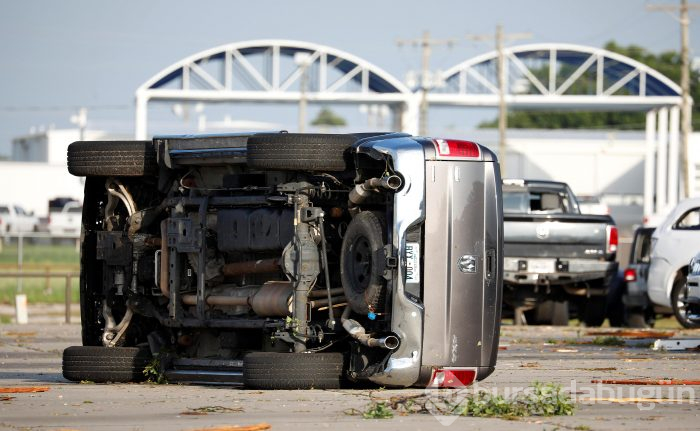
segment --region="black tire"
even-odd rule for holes
[[[647,322],[646,317],[644,310],[631,310],[633,311],[628,311],[626,321],[628,327],[633,328],[648,328],[649,326]]]
[[[111,382],[117,383],[136,382],[144,381],[146,377],[143,372],[145,368],[152,360],[152,356],[148,348],[134,347],[115,347],[111,348],[95,346],[73,346],[65,349],[63,353],[63,376],[67,379],[73,381],[90,381],[98,383]]]
[[[307,389],[340,389],[343,371],[343,355],[339,353],[290,353],[268,352],[252,352],[244,357],[243,376],[244,384],[247,388],[256,389],[280,389],[284,390]]]
[[[527,323],[534,325],[543,325],[568,326],[569,322],[569,311],[568,302],[562,302],[547,300],[536,305],[534,309],[525,312]]]
[[[683,302],[687,295],[687,277],[684,273],[679,273],[674,281],[671,293],[671,301],[673,312],[678,322],[685,328],[693,329],[700,328],[700,323],[690,320],[687,315],[688,313],[688,306]]]
[[[155,175],[158,171],[158,167],[155,149],[151,141],[78,141],[71,144],[68,148],[68,172],[76,176],[144,176]]]
[[[328,134],[297,134],[285,133],[283,134],[258,134],[249,138],[247,144],[247,163],[250,168],[262,170],[295,170],[318,171],[344,171],[347,167],[345,151],[355,143],[356,138],[350,135]]]
[[[379,218],[373,212],[365,211],[355,216],[350,223],[343,239],[340,258],[341,280],[346,298],[353,311],[362,315],[366,315],[371,311],[382,310],[386,282],[383,276],[386,264],[386,258],[384,252],[384,228]]]
[[[580,312],[580,320],[582,320],[587,327],[598,327],[602,325],[606,317],[606,302],[607,300],[605,296],[590,296],[592,297],[582,299],[580,303],[581,307]]]

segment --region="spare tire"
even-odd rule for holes
[[[77,141],[68,146],[68,172],[76,176],[144,176],[157,174],[158,168],[156,153],[152,141]]]
[[[347,167],[345,151],[355,143],[356,139],[353,135],[333,134],[307,134],[279,133],[277,134],[258,134],[250,137],[247,142],[247,163],[250,168],[261,170],[295,170],[318,171],[344,171]]]
[[[351,221],[343,239],[340,259],[341,279],[346,299],[354,312],[364,315],[382,309],[386,282],[383,276],[386,265],[386,258],[384,252],[385,237],[383,225],[378,216],[371,212],[364,211],[354,217]]]
[[[73,381],[90,381],[98,383],[109,382],[121,383],[145,381],[144,369],[152,360],[152,356],[148,347],[116,347],[86,346],[73,346],[65,349],[63,353],[63,376],[67,379]]]
[[[251,352],[244,357],[243,376],[244,384],[247,388],[256,389],[284,389],[288,390],[301,389],[335,389],[340,388],[343,369],[343,355],[339,353],[291,353],[269,352]]]

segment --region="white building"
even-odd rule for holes
[[[59,197],[67,197],[82,201],[84,179],[70,175],[67,170],[67,146],[80,139],[80,129],[50,129],[14,138],[12,144],[11,161],[0,161],[0,182],[4,185],[0,190],[0,202],[6,204],[16,204],[41,217],[48,215],[48,200]],[[103,131],[84,131],[84,140],[107,140],[130,139],[130,136],[117,136]]]

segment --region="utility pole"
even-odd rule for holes
[[[687,0],[680,0],[680,6],[668,5],[647,5],[647,10],[652,11],[662,11],[670,13],[680,12],[680,17],[672,16],[679,21],[681,28],[681,93],[682,97],[681,116],[681,167],[683,182],[683,196],[687,198],[690,194],[690,181],[688,165],[689,161],[689,141],[692,125],[692,101],[690,95],[689,33],[690,18],[689,17],[689,10],[700,10],[700,5],[695,4],[689,5]]]
[[[300,82],[300,91],[298,119],[298,133],[305,133],[307,102],[307,100],[308,71],[311,55],[305,52],[297,52],[294,56],[294,62],[301,69]]]
[[[77,114],[72,115],[70,118],[71,123],[77,125],[79,129],[79,140],[81,141],[85,140],[85,133],[87,125],[87,108],[81,107]]]
[[[432,86],[432,81],[430,78],[430,63],[431,49],[433,46],[444,45],[451,47],[458,41],[455,39],[444,39],[440,40],[431,38],[429,31],[424,31],[422,38],[418,39],[397,40],[397,46],[401,47],[406,44],[414,46],[420,46],[422,50],[421,78],[421,99],[420,108],[419,135],[424,136],[427,134],[428,115],[428,102],[427,97],[429,90]]]
[[[507,120],[507,104],[505,100],[505,96],[507,84],[507,75],[504,48],[504,40],[510,41],[514,40],[532,38],[532,33],[522,33],[504,34],[501,24],[497,25],[495,37],[488,35],[467,35],[468,39],[480,41],[494,39],[498,55],[497,57],[498,95],[499,117],[498,124],[499,132],[498,155],[501,173],[502,177],[506,177],[506,163],[507,149],[506,142]]]

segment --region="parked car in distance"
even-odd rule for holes
[[[344,381],[399,387],[416,386],[463,387],[494,372],[499,340],[503,261],[503,227],[500,169],[494,153],[474,142],[416,137],[401,133],[335,134],[282,133],[155,137],[153,141],[75,142],[68,147],[68,169],[72,175],[85,176],[80,277],[82,345],[67,348],[63,355],[63,375],[70,380],[129,381],[144,377],[142,371],[154,353],[169,352],[161,362],[168,381],[211,381],[264,389],[337,388]]]
[[[10,233],[31,232],[35,232],[39,230],[39,218],[24,210],[21,206],[15,205],[4,205],[0,204],[0,233]]]
[[[607,312],[611,326],[624,326],[638,328],[653,326],[655,315],[654,306],[649,299],[647,288],[647,279],[650,262],[651,246],[651,239],[654,228],[638,228],[634,233],[628,264],[620,276],[621,280],[609,294]]]
[[[59,211],[49,212],[48,227],[49,233],[53,236],[79,236],[81,229],[82,205],[76,201],[71,201],[66,203]]]
[[[521,323],[519,314],[533,309],[532,317],[537,323],[568,324],[568,309],[565,302],[575,303],[580,319],[588,326],[600,326],[605,319],[606,297],[610,283],[615,279],[618,265],[615,259],[618,242],[617,226],[609,215],[581,214],[575,196],[566,183],[538,180],[509,179],[503,181],[504,228],[504,300],[515,309],[516,323]]]
[[[648,278],[648,290],[651,301],[655,304],[672,308],[675,316],[681,325],[688,327],[695,327],[693,323],[688,320],[684,309],[684,305],[680,299],[687,286],[687,276],[689,272],[689,262],[696,255],[700,241],[700,198],[691,198],[683,201],[678,204],[652,234],[652,242],[651,261]]]
[[[610,209],[607,204],[601,202],[600,198],[595,196],[579,195],[576,196],[581,214],[591,214],[606,215],[610,215]]]
[[[685,316],[685,320],[694,328],[700,327],[700,252],[694,256],[689,265],[689,270],[686,290],[679,295],[679,299],[682,303],[679,313]]]

